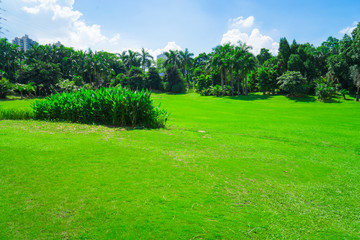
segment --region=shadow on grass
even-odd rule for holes
[[[161,92],[164,93],[167,95],[176,95],[174,96],[179,95],[186,95],[187,93],[186,92],[182,93],[178,93],[166,92]]]
[[[324,103],[341,103],[341,100],[337,99],[329,99],[331,100],[327,100],[321,101]]]
[[[2,99],[1,97],[0,102],[6,102],[10,101],[21,100],[19,99],[8,99],[10,98]]]
[[[14,101],[23,100],[28,100],[39,99],[43,99],[47,97],[38,96],[32,97],[23,96],[25,97],[21,98],[21,96],[11,95],[9,97],[8,95],[5,99],[1,98],[0,97],[0,102]]]
[[[305,95],[307,96],[297,97],[291,96],[287,96],[287,98],[296,102],[312,102],[319,101],[325,103],[340,103],[342,102],[341,99],[335,97],[331,99],[325,100],[322,101],[317,99],[317,97],[310,95]]]
[[[315,96],[307,95],[306,96],[298,97],[291,96],[287,96],[287,98],[296,102],[315,102],[317,100]]]
[[[231,96],[230,96],[226,98],[237,100],[248,101],[265,100],[272,98],[275,95],[266,95],[254,94],[250,94],[248,95]]]

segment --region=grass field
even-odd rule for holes
[[[337,103],[323,103],[314,101],[311,97],[300,99],[289,99],[283,96],[270,96],[254,95],[236,98],[202,97],[194,93],[182,95],[153,94],[153,98],[171,113],[167,129],[153,130],[127,130],[100,126],[34,121],[0,121],[0,239],[239,239],[360,239],[360,105],[354,101],[341,101]],[[32,100],[0,101],[0,108],[28,108]]]

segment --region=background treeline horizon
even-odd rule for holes
[[[350,35],[345,34],[341,40],[330,36],[327,40],[317,47],[309,43],[297,43],[295,39],[291,43],[285,38],[280,39],[279,50],[276,56],[272,55],[268,49],[263,48],[257,56],[250,52],[252,47],[240,42],[233,45],[229,43],[217,46],[209,53],[202,53],[196,56],[187,49],[183,51],[169,51],[164,53],[166,57],[155,60],[144,48],[139,52],[128,50],[119,54],[100,51],[94,52],[90,49],[86,51],[78,50],[63,46],[37,45],[25,52],[5,39],[0,39],[0,68],[2,79],[0,83],[0,98],[13,91],[21,94],[46,95],[57,92],[75,91],[81,89],[97,89],[102,87],[117,86],[127,87],[133,90],[149,89],[168,92],[183,93],[188,89],[193,89],[203,95],[246,95],[250,92],[279,93],[292,95],[315,94],[322,99],[328,99],[338,93],[345,95],[350,92],[359,94],[360,80],[360,23]]]

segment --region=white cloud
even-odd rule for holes
[[[149,52],[154,58],[154,59],[158,57],[157,56],[163,53],[164,52],[168,52],[170,50],[176,50],[181,51],[183,50],[180,46],[175,43],[177,42],[168,42],[166,46],[163,48],[158,49],[154,50],[150,49]]]
[[[165,52],[167,52],[170,50],[176,50],[181,51],[183,50],[180,46],[175,43],[177,42],[168,42],[166,46],[163,48],[155,49],[157,50],[149,49],[145,48],[145,50],[149,52],[149,54],[153,56],[156,61],[157,56]],[[141,48],[139,49],[127,48],[125,48],[115,52],[120,53],[124,51],[131,50],[137,52],[141,52]]]
[[[229,29],[222,37],[221,44],[229,43],[236,44],[240,41],[254,48],[250,51],[256,55],[260,52],[261,48],[265,48],[269,49],[272,54],[277,54],[279,46],[279,44],[273,40],[270,36],[263,35],[258,28],[253,27],[255,20],[254,16],[251,16],[245,19],[243,17],[239,17],[235,19],[230,19],[229,22],[230,22]]]
[[[33,8],[29,7],[24,7],[21,9],[30,14],[34,14],[34,15],[39,13],[40,12],[40,8],[38,7],[31,7]]]
[[[117,34],[109,40],[110,43],[115,45],[116,44],[118,43],[121,38],[120,34]]]
[[[27,13],[35,15],[46,14],[50,14],[52,23],[55,29],[57,29],[56,33],[46,33],[45,37],[39,35],[38,40],[41,44],[53,43],[59,41],[64,45],[84,50],[90,48],[97,50],[105,50],[105,48],[117,46],[118,50],[121,46],[121,40],[120,33],[110,37],[103,34],[100,25],[95,24],[89,25],[81,18],[83,14],[81,12],[74,10],[73,6],[75,2],[74,0],[22,0],[24,3],[29,4],[21,9]]]
[[[239,17],[234,19],[230,19],[229,21],[230,23],[230,27],[233,28],[237,28],[241,27],[245,28],[249,28],[253,26],[255,20],[254,16],[250,16],[247,18],[245,20],[243,16],[241,16]]]
[[[353,31],[357,26],[358,22],[355,21],[352,25],[353,26],[349,26],[339,31],[340,34],[346,34],[351,35]]]

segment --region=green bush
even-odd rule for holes
[[[3,78],[1,79],[0,80],[0,99],[5,99],[7,95],[9,95],[12,91],[12,85],[7,79]]]
[[[317,95],[319,100],[329,100],[336,94],[336,90],[331,84],[323,83],[318,83],[316,86],[315,90],[316,94]]]
[[[296,96],[305,93],[306,89],[306,79],[302,76],[300,72],[290,71],[288,71],[281,76],[277,78],[279,86],[279,88],[287,93],[291,96]]]
[[[209,88],[203,90],[199,93],[203,96],[210,96],[211,94],[211,89]]]
[[[184,82],[177,82],[179,83],[175,83],[174,86],[173,84],[170,91],[174,93],[182,93],[186,92],[186,87]]]
[[[204,90],[209,88],[212,84],[212,82],[209,75],[205,76],[206,75],[202,74],[201,75],[195,78],[195,83],[196,81],[195,88],[196,92],[200,93]]]
[[[13,84],[12,89],[13,87],[13,92],[14,92],[21,95],[21,97],[22,99],[24,95],[27,95],[28,97],[32,95],[36,92],[36,88],[34,83],[30,82],[26,84],[21,84],[19,83]]]
[[[223,93],[222,88],[220,85],[215,85],[214,87],[212,86],[210,87],[211,91],[211,95],[216,96],[222,96]]]
[[[177,93],[185,93],[186,91],[186,85],[183,77],[179,69],[178,69],[174,66],[170,66],[172,67],[167,68],[166,72],[164,76],[164,82],[167,82],[165,90],[170,92]]]
[[[34,111],[35,119],[66,121],[84,123],[88,123],[105,124],[117,126],[142,126],[152,128],[157,128],[164,127],[168,117],[167,112],[158,107],[154,107],[151,98],[151,92],[147,91],[135,92],[120,87],[116,88],[102,88],[98,90],[81,90],[76,92],[62,93],[58,93],[51,95],[44,100],[37,100],[32,106]]]
[[[162,90],[162,86],[161,84],[162,80],[157,69],[154,67],[150,67],[147,73],[147,77],[146,88],[150,89],[161,90]]]
[[[339,92],[343,97],[345,101],[346,99],[346,95],[349,94],[349,91],[345,89],[341,89]]]
[[[75,81],[71,81],[68,79],[61,80],[56,84],[56,90],[59,92],[70,92],[79,90],[80,88],[81,87],[77,86]]]

